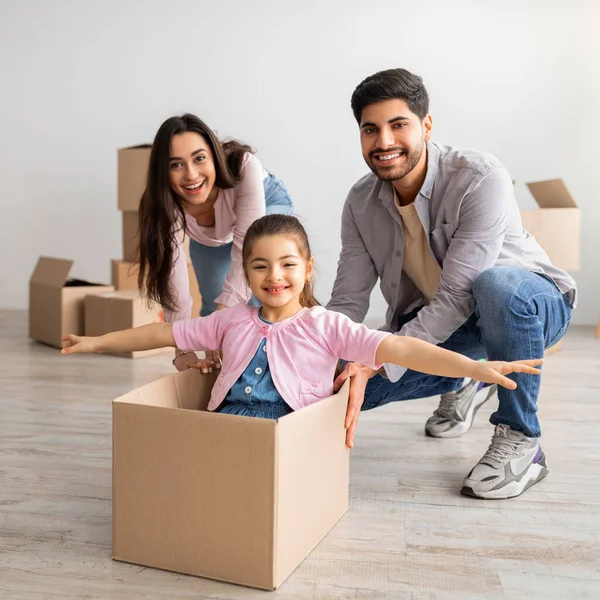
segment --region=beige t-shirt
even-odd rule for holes
[[[441,269],[437,261],[431,252],[424,229],[415,207],[414,202],[406,206],[401,206],[394,188],[394,200],[402,220],[404,243],[404,253],[402,269],[407,274],[424,296],[426,304],[429,304],[435,293],[439,284],[441,275]]]

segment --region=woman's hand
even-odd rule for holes
[[[192,368],[198,368],[203,374],[212,373],[214,367],[216,369],[221,369],[221,354],[219,350],[211,350],[205,352],[206,358],[200,360],[194,352],[188,352],[179,354],[174,360],[173,363],[178,371],[183,371]]]
[[[220,350],[205,350],[206,357],[205,359],[201,359],[197,361],[196,368],[199,368],[204,374],[208,373],[212,373],[213,369],[221,369],[222,357]]]
[[[471,376],[473,379],[487,383],[495,383],[511,390],[516,389],[517,385],[515,382],[504,376],[513,373],[523,373],[539,375],[542,370],[535,368],[543,363],[543,359],[534,359],[532,360],[526,360],[509,362],[499,361],[476,361]]]
[[[193,352],[183,352],[178,354],[173,361],[173,364],[178,371],[184,371],[191,368],[197,368],[199,361],[197,355]]]

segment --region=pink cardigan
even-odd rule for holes
[[[222,293],[215,299],[216,303],[229,307],[249,300],[251,293],[248,287],[243,273],[241,252],[243,240],[248,227],[267,212],[264,191],[264,180],[268,174],[260,162],[254,155],[247,153],[244,159],[242,169],[242,180],[236,187],[224,190],[220,189],[215,206],[215,227],[200,227],[194,218],[186,214],[186,224],[190,238],[205,245],[214,247],[233,242],[231,253],[231,266]],[[178,304],[178,311],[165,311],[165,321],[171,322],[191,317],[192,299],[190,293],[188,268],[182,240],[174,250],[174,262],[170,278],[170,287],[177,292]]]
[[[208,410],[213,411],[221,404],[227,393],[246,368],[255,354],[262,339],[266,337],[266,350],[273,381],[278,391],[289,406],[296,410],[329,396],[333,393],[333,379],[338,358],[355,361],[377,368],[381,366],[375,364],[376,351],[380,343],[389,333],[368,329],[365,325],[355,323],[344,314],[326,310],[322,307],[306,308],[286,320],[271,324],[261,321],[256,307],[241,304],[231,308],[215,312],[207,317],[173,322],[173,334],[178,348],[185,351],[222,348],[224,358],[222,368],[213,388]]]

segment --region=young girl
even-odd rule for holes
[[[182,247],[182,231],[190,238],[190,255],[202,298],[201,316],[207,316],[218,309],[248,302],[250,295],[244,275],[241,257],[242,244],[247,228],[255,219],[270,213],[293,214],[291,199],[283,183],[266,171],[248,146],[234,140],[222,143],[208,126],[192,114],[167,119],[158,130],[152,146],[147,184],[139,209],[140,250],[139,286],[165,309],[165,321],[172,322],[196,316],[191,314],[191,301],[186,257]],[[179,370],[197,366],[199,361],[195,354],[176,349],[174,365]],[[208,352],[206,366],[218,366],[218,352]]]
[[[186,351],[222,347],[224,356],[222,368],[213,389],[208,409],[233,414],[274,419],[332,395],[334,375],[338,359],[353,360],[378,368],[384,363],[393,363],[434,375],[453,377],[465,377],[514,389],[517,385],[503,375],[515,372],[539,374],[535,366],[541,364],[541,360],[514,362],[479,362],[419,340],[368,329],[365,325],[355,323],[343,314],[329,311],[317,304],[312,291],[313,260],[305,230],[295,216],[269,215],[259,219],[249,227],[243,245],[243,261],[246,278],[253,293],[263,305],[259,308],[243,304],[214,313],[207,317],[166,323],[158,323],[96,337],[64,336],[63,354],[112,351],[119,352],[176,346]]]

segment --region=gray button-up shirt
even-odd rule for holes
[[[429,240],[431,251],[442,267],[440,284],[431,302],[397,332],[437,344],[442,343],[467,320],[474,309],[472,283],[481,272],[494,266],[520,267],[549,276],[563,293],[567,293],[573,307],[576,300],[576,284],[572,277],[552,264],[547,254],[530,234],[523,229],[511,179],[505,167],[494,157],[485,153],[438,145],[428,141],[426,178],[415,201],[415,207]],[[342,214],[342,247],[332,297],[326,308],[344,313],[356,322],[362,322],[368,310],[371,292],[378,279],[387,304],[386,329],[396,333],[398,317],[425,303],[422,294],[402,269],[404,246],[401,219],[394,202],[392,183],[379,180],[374,174],[368,174],[357,182],[349,192]],[[393,365],[385,365],[386,373],[392,381],[398,380],[407,369]]]

